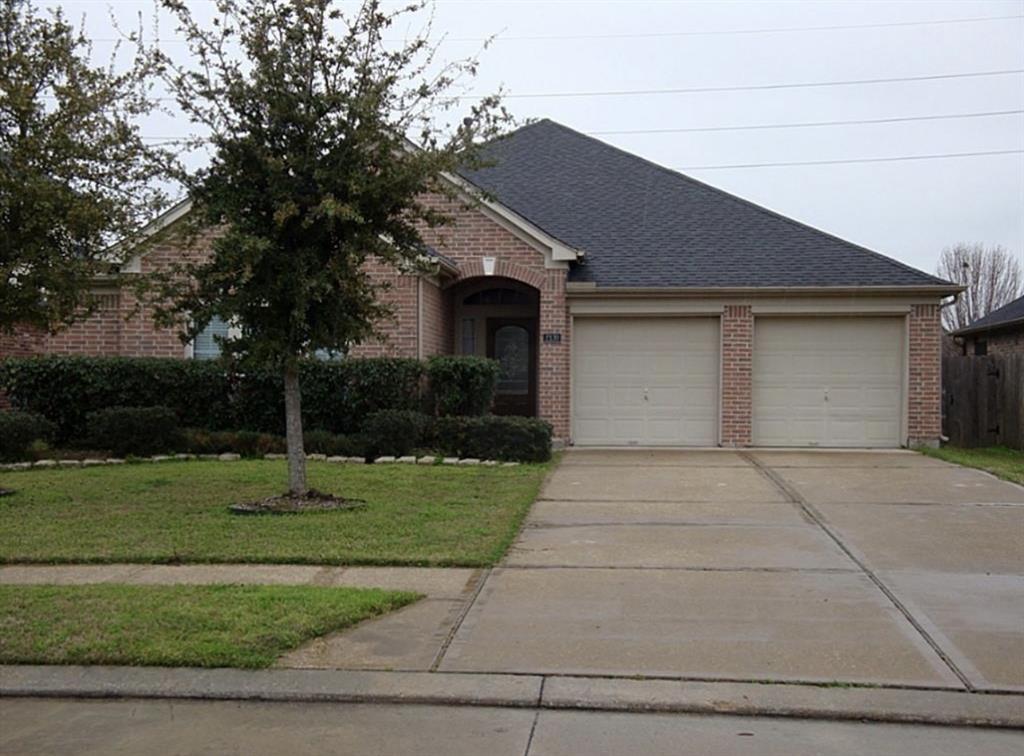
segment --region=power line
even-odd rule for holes
[[[1024,149],[1013,149],[1011,150],[1002,150],[922,155],[908,155],[885,157],[827,160],[761,163],[713,165],[701,165],[683,166],[676,169],[681,171],[762,168],[793,166],[813,166],[860,163],[870,163],[927,160],[1017,154],[1024,154]]]
[[[508,93],[501,96],[506,99],[545,98],[570,98],[616,96],[638,96],[680,94],[691,94],[742,91],[762,91],[841,86],[872,85],[906,82],[915,82],[962,79],[1012,75],[1024,73],[1024,68],[916,76],[841,80],[810,82],[794,82],[748,85],[738,85],[638,90],[618,90],[533,93]],[[450,100],[479,100],[485,97],[479,95],[454,96]],[[157,101],[176,101],[172,95],[152,98]],[[47,99],[57,99],[52,95],[43,95]]]
[[[837,86],[872,85],[902,82],[912,82],[959,79],[998,76],[1024,73],[1024,69],[1005,69],[1001,70],[917,76],[842,80],[811,82],[779,83],[752,85],[739,85],[638,90],[612,90],[581,92],[511,93],[502,96],[506,98],[545,98],[607,96],[631,96],[743,91],[774,90],[804,88],[817,88]],[[483,99],[479,96],[466,96],[452,99]]]
[[[591,131],[586,133],[597,136],[606,135],[657,134],[731,131],[817,127],[826,127],[871,124],[881,124],[907,122],[990,117],[1024,114],[1024,109],[980,112],[883,118],[770,124],[736,125],[654,129],[634,129]]]
[[[914,21],[786,27],[776,27],[745,29],[701,30],[653,32],[551,35],[517,35],[486,37],[443,37],[444,41],[478,43],[488,41],[500,42],[521,41],[561,41],[671,38],[710,36],[753,35],[764,34],[835,31],[848,30],[914,27],[989,22],[1024,19],[1024,15],[1006,15],[1002,16],[973,17]],[[93,42],[118,42],[119,38],[92,38]],[[187,39],[155,39],[154,42],[171,42],[184,43]],[[386,39],[390,42],[403,41],[399,39]]]
[[[882,124],[908,122],[1007,116],[1024,114],[1024,109],[950,114],[943,114],[885,118],[769,124],[736,125],[655,129],[633,129],[588,131],[584,133],[594,136],[615,135],[627,135],[738,131],[816,127],[827,127],[872,124]],[[190,137],[154,136],[142,136],[143,139],[153,141],[184,141]]]
[[[748,29],[702,30],[685,31],[560,35],[527,35],[503,36],[497,35],[493,38],[495,42],[514,41],[535,41],[637,39],[652,38],[668,38],[706,36],[750,35],[780,33],[809,32],[906,27],[985,22],[1016,19],[1024,19],[1024,15],[1005,15],[1007,16],[979,17],[914,21],[792,27],[779,27]],[[451,41],[466,42],[483,42],[488,38],[450,38]]]

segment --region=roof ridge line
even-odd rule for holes
[[[747,199],[646,158],[545,117],[522,128],[546,122],[572,134],[617,152],[633,160],[645,163],[668,175],[681,179],[716,193],[728,199],[748,206],[762,213],[783,221],[791,225],[818,233],[860,250],[903,269],[928,278],[940,284],[947,284],[951,283],[889,256],[800,221]]]

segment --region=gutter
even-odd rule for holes
[[[569,282],[566,287],[567,296],[579,299],[619,297],[634,298],[698,298],[732,296],[752,297],[771,296],[790,297],[813,296],[848,296],[853,297],[903,295],[956,296],[966,288],[949,284],[918,286],[871,286],[745,287],[600,287],[590,282]]]
[[[1016,318],[1016,319],[980,326],[963,328],[951,333],[950,335],[956,337],[968,336],[995,331],[1017,326],[1024,326],[1024,318]]]

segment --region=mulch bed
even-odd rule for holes
[[[349,499],[331,494],[311,490],[301,497],[288,494],[273,496],[257,501],[232,505],[228,508],[233,514],[246,515],[279,514],[296,514],[358,509],[366,506],[365,500]]]

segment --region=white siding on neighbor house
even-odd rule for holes
[[[719,319],[710,317],[622,318],[581,317],[573,321],[573,440],[578,445],[712,445],[717,443],[719,353]]]
[[[901,444],[903,397],[905,318],[899,317],[760,317],[755,319],[753,357],[753,444],[766,446],[895,447]]]

